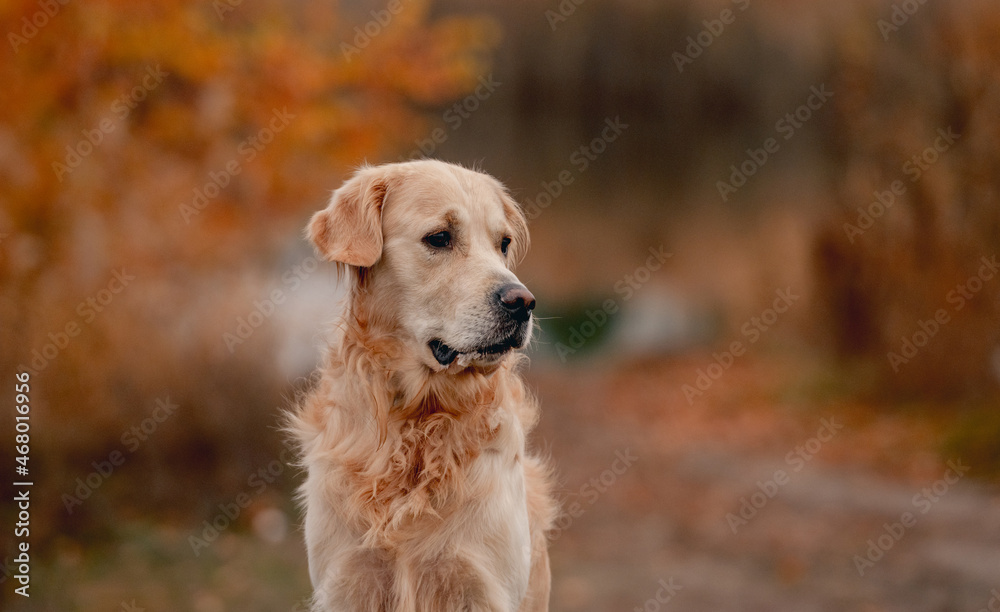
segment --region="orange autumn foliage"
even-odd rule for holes
[[[377,6],[373,14],[343,15],[335,3],[236,2],[109,1],[58,3],[8,2],[0,10],[0,31],[7,33],[7,56],[0,69],[8,93],[0,103],[0,167],[5,215],[0,227],[14,234],[24,233],[42,241],[47,264],[57,262],[82,208],[95,212],[126,231],[109,236],[108,250],[148,257],[151,249],[184,259],[203,259],[203,243],[229,231],[254,233],[254,225],[300,211],[337,182],[338,174],[364,159],[391,152],[422,134],[425,111],[465,92],[484,70],[497,34],[491,22],[478,19],[442,19],[427,23],[427,1],[396,2],[397,13]],[[241,170],[198,214],[197,224],[180,212],[195,197],[194,191],[235,161]],[[373,19],[378,33],[361,49],[353,41]],[[276,115],[287,117],[278,134],[265,132]]]
[[[268,329],[258,332],[259,346],[232,355],[219,337],[253,301],[299,238],[304,220],[355,165],[397,154],[428,133],[435,110],[472,89],[487,71],[499,30],[491,20],[475,17],[430,17],[426,0],[395,0],[347,10],[335,2],[121,0],[0,2],[0,33],[4,34],[0,106],[0,370],[4,375],[25,364],[36,370],[32,380],[39,432],[36,451],[54,473],[40,494],[52,511],[51,528],[101,509],[95,502],[76,512],[64,512],[59,499],[92,462],[121,447],[120,435],[166,397],[182,406],[154,442],[165,450],[138,452],[128,465],[146,463],[149,482],[169,483],[135,502],[149,504],[190,495],[189,502],[239,477],[251,462],[274,457],[278,442],[272,428],[285,381],[274,381]],[[165,463],[197,462],[200,476],[197,488],[170,482]],[[122,476],[101,492],[107,495],[130,495],[129,478]],[[115,275],[135,278],[123,291]]]

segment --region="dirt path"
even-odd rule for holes
[[[979,611],[1000,593],[1000,492],[974,480],[975,467],[933,454],[928,427],[899,417],[851,417],[857,410],[832,403],[819,408],[804,400],[774,399],[780,384],[772,369],[749,365],[731,370],[702,396],[689,403],[681,390],[707,362],[695,358],[681,362],[633,365],[606,372],[583,366],[569,371],[536,367],[528,376],[542,397],[544,416],[536,439],[548,445],[562,477],[565,516],[553,548],[553,611],[667,610],[828,611]]]

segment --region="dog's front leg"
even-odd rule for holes
[[[403,602],[401,609],[417,612],[501,612],[505,610],[500,593],[490,593],[486,583],[477,571],[472,563],[460,558],[446,558],[422,563],[418,566],[410,568],[409,588],[404,588],[408,593],[401,593]],[[412,607],[406,605],[407,598],[412,603]]]
[[[547,543],[544,537],[536,537],[532,556],[532,560],[527,593],[518,612],[549,612],[549,600],[551,585],[551,575]]]

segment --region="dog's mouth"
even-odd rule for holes
[[[457,361],[463,367],[467,366],[474,361],[484,359],[488,360],[496,358],[512,350],[521,347],[521,334],[515,332],[500,342],[466,351],[461,351],[449,346],[439,339],[431,340],[428,345],[435,359],[441,366],[446,367]]]

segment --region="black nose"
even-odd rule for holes
[[[497,295],[499,300],[504,309],[508,311],[513,319],[521,322],[527,321],[530,316],[530,312],[535,306],[535,299],[532,293],[524,286],[517,283],[512,283],[501,286],[498,290]]]

